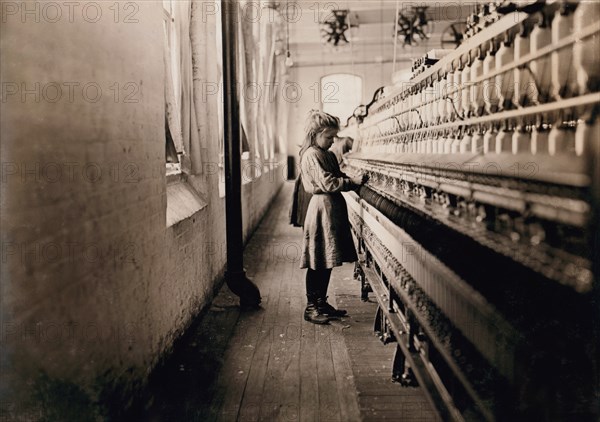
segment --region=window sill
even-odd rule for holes
[[[178,173],[167,175],[167,199],[166,222],[166,226],[170,227],[192,216],[201,210],[207,207],[207,202],[203,200],[187,181],[185,173]]]
[[[181,170],[180,170],[176,172],[167,172],[166,175],[166,180],[167,186],[173,184],[181,182],[185,182],[185,176]]]
[[[166,175],[169,176],[173,175],[180,174],[182,173],[181,164],[179,163],[166,163]]]

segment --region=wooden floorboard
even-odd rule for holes
[[[300,355],[301,351],[300,347],[302,323],[301,315],[304,303],[298,295],[290,297],[289,308],[289,325],[287,325],[284,335],[283,368],[283,376],[279,394],[280,400],[282,407],[280,411],[281,420],[297,421],[300,417]]]
[[[324,421],[340,421],[340,415],[339,396],[338,394],[330,342],[331,337],[329,334],[330,327],[323,327],[319,326],[315,328],[317,332],[316,363],[316,368],[318,384],[319,414],[319,420]]]
[[[351,365],[350,359],[343,336],[343,331],[348,327],[345,325],[341,327],[340,331],[335,333],[331,342],[331,348],[334,359],[333,359],[336,382],[339,393],[340,417],[342,421],[351,421],[360,420],[360,411],[358,406],[357,391],[354,381],[354,376]]]
[[[260,413],[259,420],[265,421],[278,420],[283,419],[289,405],[282,396],[281,392],[284,380],[286,355],[291,344],[286,343],[285,337],[288,325],[283,323],[289,321],[290,301],[290,297],[285,295],[280,295],[278,299],[279,303],[276,316],[276,321],[270,329],[269,341],[271,342],[271,351],[267,367],[265,381],[263,388],[260,406]]]
[[[300,421],[318,421],[319,411],[318,380],[316,371],[317,365],[317,360],[315,340],[315,325],[303,325],[300,346]]]

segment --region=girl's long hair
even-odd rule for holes
[[[339,130],[340,124],[339,118],[324,112],[313,109],[309,111],[309,115],[307,119],[305,130],[305,139],[300,151],[299,155],[301,159],[304,152],[312,146],[315,146],[315,143],[317,135],[324,130],[330,128]]]

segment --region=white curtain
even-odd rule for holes
[[[167,118],[177,153],[184,154],[189,152],[193,146],[200,145],[200,139],[196,114],[196,103],[194,99],[192,47],[191,35],[192,7],[192,0],[178,0],[171,2],[171,14],[173,21],[165,23],[165,43],[166,93],[165,91],[166,101]],[[189,166],[189,160],[184,159],[181,163]],[[194,169],[195,174],[201,172],[201,168]]]
[[[177,99],[174,79],[174,75],[172,63],[172,58],[174,53],[171,48],[171,41],[175,35],[173,28],[169,25],[165,24],[165,42],[164,57],[165,75],[166,79],[165,84],[166,117],[174,144],[177,153],[184,153],[181,123],[181,112],[178,99]]]

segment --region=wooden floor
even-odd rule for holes
[[[314,325],[303,320],[303,311],[306,303],[304,282],[305,270],[299,269],[301,230],[288,225],[288,210],[292,186],[287,182],[246,248],[245,263],[248,275],[260,288],[262,296],[262,309],[254,312],[238,312],[232,304],[235,298],[224,286],[198,329],[204,335],[197,335],[185,358],[179,358],[159,379],[180,384],[177,395],[178,404],[168,403],[167,392],[154,392],[152,417],[147,420],[175,420],[177,412],[185,407],[185,420],[254,421],[353,421],[366,420],[423,421],[436,420],[420,388],[405,388],[391,381],[391,367],[396,345],[392,344],[384,346],[373,333],[372,329],[376,306],[373,299],[365,303],[360,300],[360,284],[352,278],[353,264],[334,269],[329,290],[330,302],[349,311],[349,316],[326,326]],[[207,355],[206,340],[213,344],[213,352],[222,356]],[[191,371],[191,375],[177,374],[177,364],[180,371]],[[208,376],[210,372],[210,365],[216,374]],[[203,361],[203,368],[199,368],[198,360]],[[194,389],[203,390],[195,394]]]

